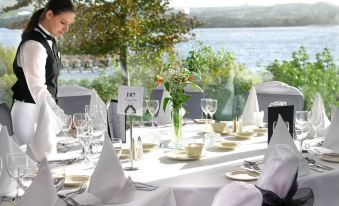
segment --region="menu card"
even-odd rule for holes
[[[289,131],[292,137],[293,137],[294,129],[294,105],[289,105],[285,106],[282,106],[268,107],[268,142],[269,142],[273,133],[274,125],[275,127],[274,123],[277,122],[278,118],[279,113],[280,114],[282,118],[288,126]]]

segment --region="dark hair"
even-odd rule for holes
[[[49,0],[45,7],[45,8],[38,9],[38,10],[34,12],[31,18],[22,34],[22,39],[25,39],[32,30],[37,27],[40,21],[48,10],[50,10],[52,11],[54,15],[59,15],[60,13],[67,12],[75,12],[75,9],[73,4],[71,0]]]

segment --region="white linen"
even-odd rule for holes
[[[327,128],[330,124],[330,122],[326,114],[324,106],[323,101],[319,93],[318,92],[315,96],[311,111],[311,117],[310,121],[311,123],[311,127],[309,133],[312,136],[319,136],[323,137],[326,136],[327,130]]]
[[[157,123],[160,124],[170,124],[171,122],[171,108],[170,104],[171,104],[170,102],[168,106],[167,104],[167,107],[165,111],[163,109],[164,100],[166,97],[170,97],[169,92],[165,90],[163,90],[163,93],[159,110],[157,118]]]
[[[252,86],[252,87],[249,93],[244,109],[241,117],[243,125],[255,125],[259,123],[263,122],[263,112],[260,113],[259,110],[258,102],[255,87]]]
[[[281,198],[285,198],[287,195],[292,185],[293,181],[298,169],[298,159],[293,150],[289,145],[283,144],[276,144],[274,148],[267,160],[260,176],[256,184],[259,188],[273,192]]]
[[[2,158],[3,162],[3,166],[5,169],[6,155],[12,153],[19,153],[24,154],[22,150],[19,147],[9,135],[7,129],[7,127],[3,126],[0,125],[0,157]],[[16,184],[11,178],[8,174],[4,168],[3,170],[0,177],[0,194],[8,194],[6,193],[13,194],[16,190]],[[34,163],[30,158],[29,161],[29,168],[34,168]]]
[[[323,143],[323,147],[324,147],[331,150],[331,151],[335,153],[339,153],[339,109],[336,109],[335,113],[334,113],[331,125],[330,124],[328,132],[325,138]]]
[[[44,156],[49,157],[49,156],[57,153],[56,144],[56,136],[60,131],[57,121],[57,117],[53,110],[50,107],[46,101],[42,101],[40,107],[39,115],[37,125],[36,132],[34,136],[30,145],[29,145],[27,153],[29,154],[31,158],[35,160],[40,161]]]
[[[21,198],[19,200],[16,205],[19,206],[66,206],[66,203],[59,198],[58,198],[51,175],[51,173],[47,163],[47,159],[45,158],[44,157],[40,163],[40,167],[37,174],[32,183]]]
[[[275,149],[275,145],[281,144],[285,144],[289,145],[297,156],[298,160],[298,175],[301,176],[309,174],[309,167],[307,162],[300,152],[298,150],[282,118],[279,114],[277,124],[274,130],[269,144],[264,157],[264,162],[267,163],[267,161],[272,154]]]
[[[129,202],[133,200],[135,191],[134,184],[130,178],[125,178],[125,175],[119,160],[117,157],[111,142],[107,141],[104,141],[104,145],[99,159],[96,167],[92,175],[88,190],[88,193],[91,193],[100,198],[103,203],[120,203]]]
[[[212,206],[226,206],[224,205],[231,206],[261,206],[263,199],[261,192],[253,185],[245,183],[246,182],[233,182],[229,184],[220,189],[216,195],[215,196],[213,201]]]

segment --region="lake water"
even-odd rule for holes
[[[338,62],[339,52],[339,26],[320,27],[316,26],[310,26],[308,27],[280,27],[258,28],[217,28],[195,29],[191,31],[196,34],[196,39],[188,42],[178,44],[176,47],[179,55],[183,57],[187,56],[188,52],[198,47],[197,41],[201,41],[206,45],[211,47],[216,51],[221,48],[234,53],[238,61],[253,69],[258,68],[258,65],[266,66],[274,61],[274,59],[283,60],[291,59],[292,52],[298,50],[300,46],[304,46],[310,57],[313,61],[315,58],[315,54],[320,52],[326,47],[330,49],[333,58]],[[11,30],[0,28],[0,44],[9,47],[17,47],[20,41],[21,30]]]

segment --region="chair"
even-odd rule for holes
[[[84,113],[85,111],[85,105],[90,105],[92,92],[90,91],[92,90],[79,86],[74,86],[68,85],[66,86],[62,86],[58,87],[58,105],[63,109],[65,113],[71,115],[75,113]]]
[[[9,107],[5,104],[7,103],[4,103],[0,104],[0,124],[7,127],[8,133],[11,137],[13,134],[13,130],[11,114]]]
[[[267,109],[269,104],[276,101],[284,101],[289,105],[294,105],[294,112],[301,110],[303,110],[304,104],[304,97],[300,90],[296,88],[286,84],[282,82],[274,81],[269,81],[271,82],[266,82],[256,85],[255,86],[259,107],[259,111],[264,111],[264,122],[267,122],[268,113],[268,109]]]
[[[201,100],[204,96],[204,94],[203,90],[199,87],[195,91],[190,84],[185,89],[185,93],[191,97],[188,100],[184,105],[185,109],[186,109],[186,113],[183,118],[194,119],[198,119],[202,118],[202,112],[200,104]],[[164,91],[164,87],[165,86],[161,85],[152,90],[151,95],[151,99],[158,100],[160,105],[159,110],[163,108],[161,103],[162,97]],[[157,116],[159,111],[154,115]]]
[[[125,115],[117,114],[118,106],[118,101],[116,100],[111,100],[111,101],[108,107],[107,115],[108,129],[108,133],[111,139],[116,138],[120,138],[124,144],[126,141],[126,117]]]

